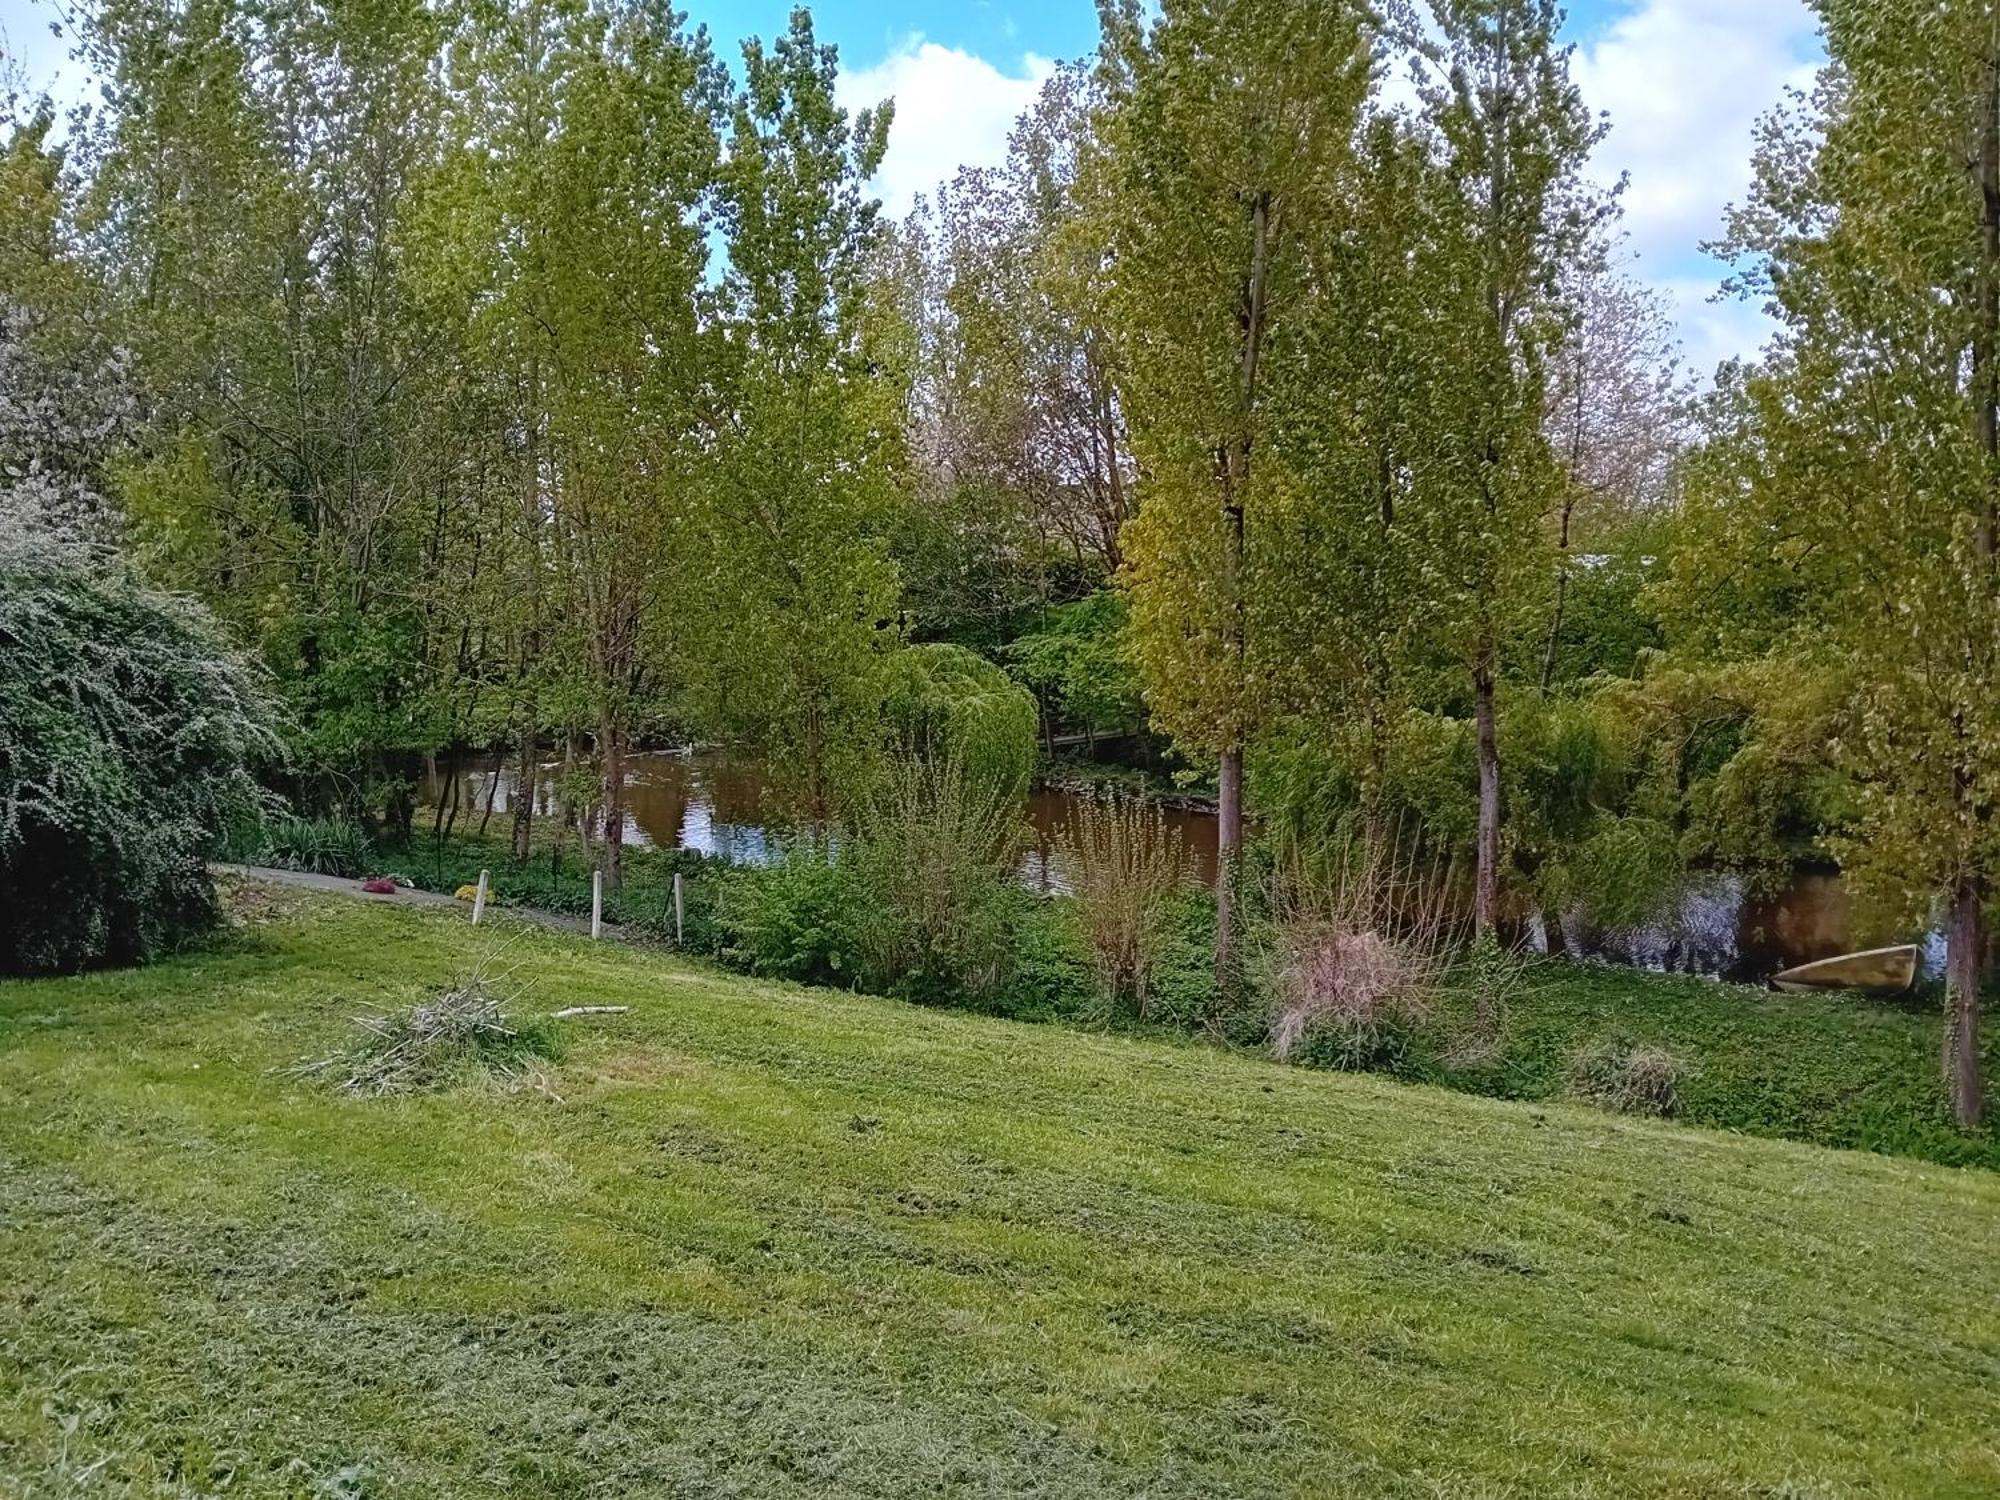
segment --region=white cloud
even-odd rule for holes
[[[1736,299],[1715,300],[1719,275],[1653,278],[1651,282],[1664,297],[1677,323],[1683,353],[1682,368],[1707,380],[1719,362],[1730,358],[1755,356],[1777,327],[1759,302]]]
[[[1050,60],[1030,53],[1022,57],[1022,75],[1012,77],[981,57],[911,36],[879,63],[842,74],[838,88],[840,102],[850,110],[873,105],[892,96],[896,105],[887,154],[873,184],[891,215],[905,214],[918,194],[929,195],[962,165],[991,166],[1004,159],[1006,139],[1017,117],[1027,108],[1056,65]]]
[[[1725,205],[1742,199],[1749,184],[1752,131],[1757,118],[1778,103],[1786,87],[1810,85],[1821,56],[1814,21],[1802,0],[1641,0],[1578,47],[1572,71],[1590,108],[1609,113],[1612,129],[1595,156],[1594,171],[1607,183],[1626,173],[1625,222],[1641,273],[1674,300],[1690,364],[1705,374],[1721,356],[1753,352],[1770,325],[1754,307],[1707,304],[1721,273],[1699,254],[1699,244],[1721,232]]]

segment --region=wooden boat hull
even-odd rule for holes
[[[1917,945],[1897,945],[1831,957],[1789,968],[1773,976],[1770,983],[1779,990],[1796,993],[1843,990],[1882,996],[1901,994],[1915,984],[1921,952]]]

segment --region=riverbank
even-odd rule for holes
[[[1589,1082],[1577,1075],[1596,1055],[1658,1052],[1672,1070],[1672,1117],[1712,1128],[2000,1170],[2000,1129],[1960,1132],[1946,1120],[1936,1082],[1941,1009],[1929,994],[1882,1002],[1849,995],[1789,995],[1711,980],[1563,960],[1530,960],[1522,967],[1492,1036],[1477,1035],[1461,991],[1448,991],[1422,1020],[1383,1031],[1367,1050],[1335,1058],[1308,1050],[1305,1061],[1530,1103],[1570,1098]],[[1173,908],[1147,1023],[1115,1010],[1098,993],[1072,913],[1063,899],[1024,900],[1017,981],[991,1007],[1014,1018],[1139,1035],[1213,1035],[1216,1011],[1206,898],[1194,892]],[[665,946],[674,944],[673,873],[684,874],[682,950],[692,958],[738,967],[727,906],[728,883],[759,876],[681,851],[631,850],[626,886],[607,895],[606,917],[636,938]],[[589,872],[573,857],[513,866],[502,846],[463,840],[382,863],[416,887],[446,895],[488,870],[502,911],[541,910],[585,929],[590,899]],[[1268,1058],[1268,1018],[1254,1002],[1221,1017],[1223,1034],[1234,1049]],[[1989,1077],[2000,1078],[2000,1028],[1988,1028],[1984,1042]]]
[[[531,931],[508,950],[533,1009],[622,1004],[628,1013],[563,1023],[566,1048],[542,1077],[384,1100],[347,1097],[285,1071],[351,1037],[354,1014],[427,996],[490,952],[492,938],[452,914],[281,893],[224,945],[142,970],[0,986],[0,1488],[146,1495],[187,1482],[251,1494],[738,1494],[750,1500],[919,1494],[1299,1496],[1989,1493],[2000,1479],[1989,1437],[2000,1421],[1991,1365],[2000,1288],[2000,1177],[1286,1068],[1197,1045],[1042,1028],[728,976],[653,954]]]

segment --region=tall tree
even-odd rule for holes
[[[452,389],[438,374],[434,333],[412,302],[405,267],[415,186],[437,150],[436,21],[419,0],[387,0],[330,10],[303,0],[195,0],[184,8],[106,0],[90,14],[90,49],[109,101],[104,132],[91,136],[93,237],[142,378],[154,396],[149,461],[127,481],[139,548],[160,575],[211,600],[238,630],[259,640],[293,703],[307,763],[382,804],[392,828],[407,830],[416,760],[444,737],[425,666],[444,647],[418,599],[433,499],[453,453],[434,442],[436,406]]]
[[[1556,37],[1562,14],[1555,0],[1426,0],[1427,25],[1410,27],[1426,121],[1434,134],[1452,201],[1431,220],[1460,258],[1454,356],[1434,367],[1440,377],[1431,395],[1436,442],[1418,487],[1429,496],[1444,596],[1433,600],[1443,624],[1456,632],[1470,673],[1478,765],[1475,920],[1481,934],[1492,934],[1499,914],[1503,808],[1498,700],[1509,604],[1522,577],[1538,570],[1531,555],[1546,541],[1546,518],[1558,503],[1560,480],[1545,438],[1549,354],[1564,335],[1561,276],[1585,250],[1607,206],[1584,187],[1581,169],[1603,129],[1585,110]]]
[[[974,544],[986,539],[1017,587],[995,602],[1002,608],[1046,600],[1053,587],[1090,588],[1114,574],[1122,561],[1120,534],[1131,508],[1130,463],[1116,384],[1116,354],[1104,313],[1105,216],[1091,211],[1100,162],[1093,130],[1098,91],[1091,71],[1074,63],[1057,70],[1015,126],[1005,162],[996,169],[965,169],[939,194],[935,216],[921,215],[905,231],[925,253],[926,300],[917,428],[919,452],[929,468],[927,499]]]
[[[1980,1121],[1979,1009],[1988,909],[2000,855],[1995,813],[2000,797],[2000,568],[1994,539],[2000,522],[2000,16],[1986,3],[1892,6],[1819,0],[1829,59],[1813,98],[1770,118],[1761,131],[1752,196],[1733,216],[1728,246],[1744,265],[1743,285],[1764,292],[1782,327],[1762,366],[1750,372],[1713,447],[1730,460],[1697,470],[1712,489],[1695,500],[1728,520],[1727,547],[1684,563],[1726,583],[1730,561],[1756,556],[1788,586],[1789,613],[1776,647],[1800,670],[1852,671],[1851,711],[1832,748],[1859,785],[1858,829],[1842,846],[1843,863],[1920,903],[1935,899],[1945,914],[1947,1004],[1940,1065],[1951,1110],[1962,1126]]]
[[[1356,6],[1291,4],[1284,0],[1170,0],[1149,24],[1133,0],[1103,5],[1102,70],[1111,102],[1103,128],[1110,157],[1110,321],[1121,353],[1121,395],[1140,474],[1140,506],[1125,536],[1136,645],[1152,714],[1181,744],[1217,756],[1219,792],[1218,977],[1233,984],[1236,890],[1242,851],[1244,750],[1269,709],[1268,682],[1258,665],[1254,601],[1270,584],[1251,568],[1259,511],[1284,484],[1264,455],[1271,422],[1269,359],[1307,303],[1306,250],[1348,214],[1344,185],[1371,66],[1366,13]]]
[[[816,42],[809,14],[801,8],[775,44],[745,43],[745,83],[730,109],[720,217],[729,242],[720,295],[727,348],[717,387],[718,437],[709,516],[711,560],[697,626],[706,626],[695,683],[711,717],[772,757],[814,816],[829,813],[873,758],[882,659],[896,642],[897,573],[889,552],[905,442],[903,393],[878,357],[869,294],[879,206],[863,189],[886,149],[890,109],[862,110],[852,117],[835,103],[836,50]]]

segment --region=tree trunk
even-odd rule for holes
[[[1251,201],[1252,259],[1243,292],[1241,313],[1240,410],[1242,433],[1219,454],[1225,528],[1222,579],[1238,693],[1244,689],[1247,652],[1247,627],[1242,575],[1246,528],[1245,506],[1251,474],[1259,364],[1265,328],[1270,249],[1274,228],[1270,194],[1258,192]],[[1232,713],[1229,744],[1221,753],[1218,777],[1218,859],[1216,897],[1216,973],[1219,993],[1226,997],[1234,993],[1237,976],[1234,927],[1242,845],[1242,784],[1245,720],[1239,701]]]
[[[1483,939],[1496,932],[1499,903],[1499,873],[1501,818],[1501,773],[1495,705],[1496,669],[1494,646],[1489,636],[1481,642],[1475,674],[1477,750],[1479,797],[1476,851],[1475,931]]]
[[[2000,14],[1993,18],[1980,111],[1976,165],[1981,207],[1977,321],[1973,337],[1971,380],[1977,441],[1986,460],[1985,485],[1976,510],[1974,544],[1990,609],[1994,604],[1994,564],[1996,548],[1996,484],[2000,484],[2000,330]],[[1980,991],[1985,957],[1984,910],[1986,880],[1976,869],[1960,875],[1953,887],[1947,921],[1946,1005],[1941,1064],[1953,1118],[1961,1128],[1977,1128],[1984,1110],[1978,1031]],[[1970,794],[1974,778],[1960,771],[1960,799],[1973,825],[1975,862],[1984,854],[1989,809]]]
[[[614,716],[607,715],[604,721],[602,735],[603,788],[602,795],[603,817],[603,862],[607,883],[615,889],[622,884],[623,863],[624,779],[621,732]]]
[[[539,737],[537,728],[531,720],[522,727],[516,783],[513,792],[511,848],[515,863],[526,863],[530,853],[539,752]],[[496,781],[500,771],[496,768]]]
[[[1233,991],[1236,975],[1234,920],[1243,840],[1242,793],[1243,750],[1240,746],[1221,753],[1218,776],[1218,858],[1216,882],[1216,922],[1215,957],[1218,991],[1226,996]]]
[[[1944,1084],[1954,1119],[1961,1128],[1974,1129],[1981,1123],[1982,1103],[1978,1030],[1980,993],[1984,954],[1984,882],[1976,877],[1962,878],[1953,889],[1947,917],[1946,1010],[1941,1059]]]

